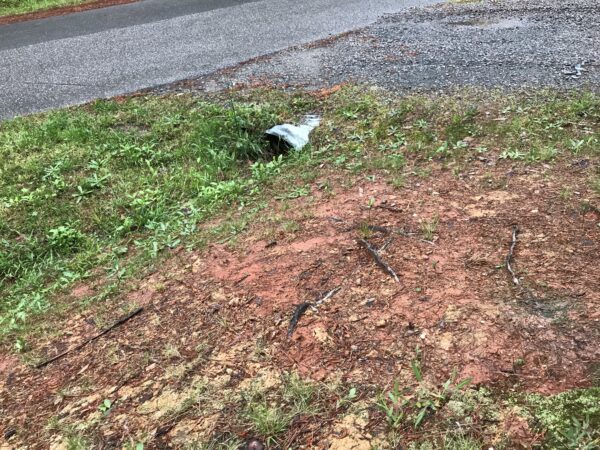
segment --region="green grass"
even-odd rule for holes
[[[86,3],[92,0],[0,0],[0,17],[5,16],[28,13],[32,12],[45,10],[59,7],[75,5]]]
[[[1,125],[0,152],[2,180],[0,184],[0,290],[3,299],[0,310],[3,335],[19,328],[31,314],[48,310],[51,296],[98,271],[115,281],[140,268],[136,262],[156,259],[160,252],[194,240],[199,223],[210,218],[220,206],[253,194],[279,170],[283,160],[258,161],[267,148],[262,139],[262,130],[283,118],[284,104],[234,104],[218,105],[195,100],[148,99],[141,102],[131,101],[123,105],[110,101],[97,103],[86,108],[59,111],[32,119],[19,119]]]
[[[283,376],[282,384],[275,390],[267,391],[260,386],[255,386],[242,394],[243,404],[241,418],[256,435],[261,437],[269,445],[277,445],[280,437],[286,432],[295,419],[302,417],[309,417],[318,415],[321,409],[321,400],[322,388],[312,382],[303,380],[295,373],[290,373]]]
[[[427,164],[436,160],[457,171],[473,156],[492,151],[527,164],[545,163],[561,156],[599,156],[598,124],[600,119],[600,97],[589,93],[572,94],[543,93],[523,99],[491,93],[465,93],[460,96],[411,96],[403,98],[348,87],[326,100],[318,100],[307,94],[288,94],[277,91],[257,91],[208,100],[190,96],[142,97],[122,101],[104,100],[87,105],[9,121],[0,125],[0,340],[24,351],[30,348],[22,336],[38,327],[69,306],[84,309],[94,302],[101,303],[123,291],[126,279],[139,276],[176,246],[199,247],[209,240],[229,240],[263,215],[269,199],[284,203],[299,197],[309,197],[324,164],[344,178],[357,176],[387,180],[400,189],[408,176],[428,176]],[[325,119],[314,135],[314,145],[284,157],[271,158],[262,134],[271,125],[319,110]],[[97,294],[76,304],[62,299],[77,282],[98,282]],[[281,224],[285,234],[299,230],[295,220]],[[204,229],[204,224],[216,217],[225,218],[215,229]],[[435,229],[428,226],[424,233],[433,236]]]
[[[577,389],[550,396],[534,395],[529,395],[527,399],[533,420],[546,435],[546,448],[558,448],[588,450],[600,448],[600,387],[584,389]]]

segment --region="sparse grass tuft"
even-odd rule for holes
[[[249,390],[242,393],[242,399],[244,406],[242,414],[242,418],[254,432],[268,443],[275,445],[280,437],[288,428],[294,419],[301,416],[314,416],[320,413],[321,408],[320,401],[320,387],[311,382],[303,380],[295,372],[282,375],[282,383],[276,390],[266,391],[259,385],[255,385]]]
[[[421,231],[423,238],[428,241],[432,241],[437,231],[439,223],[439,216],[436,216],[431,219],[427,220],[423,220],[420,225]]]
[[[293,417],[280,406],[276,405],[270,405],[265,402],[263,403],[252,403],[246,408],[245,416],[255,432],[264,437],[267,443],[277,443],[277,437],[283,433],[288,427]]]

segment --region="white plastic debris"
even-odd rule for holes
[[[582,76],[582,72],[587,70],[583,68],[583,63],[579,63],[581,64],[576,64],[570,69],[563,70],[563,74],[568,77],[572,79],[578,79]]]
[[[277,125],[266,131],[267,135],[273,143],[278,144],[283,143],[289,147],[298,150],[302,149],[309,141],[309,133],[320,124],[320,117],[316,115],[306,115],[300,125],[285,124]]]

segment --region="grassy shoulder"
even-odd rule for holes
[[[123,279],[177,246],[194,247],[211,239],[198,230],[222,208],[234,206],[259,214],[273,185],[284,190],[274,195],[282,200],[308,195],[308,185],[318,174],[315,168],[327,161],[354,175],[372,168],[385,170],[400,189],[407,174],[420,171],[426,176],[428,161],[443,160],[458,173],[472,157],[481,157],[497,148],[500,158],[529,164],[548,163],[562,156],[598,155],[598,97],[588,93],[566,98],[550,93],[527,99],[473,94],[464,98],[415,96],[391,99],[387,94],[347,89],[322,101],[308,94],[287,95],[274,91],[257,92],[231,100],[205,100],[187,96],[99,101],[89,105],[1,123],[0,154],[2,161],[0,243],[0,290],[3,299],[0,309],[1,338],[12,336],[60,306],[60,294],[82,280],[100,276],[110,281],[105,296]],[[316,134],[317,144],[309,151],[273,158],[262,133],[273,124],[292,120],[310,111],[321,111],[326,121]],[[600,183],[597,175],[589,180],[598,192]],[[227,223],[224,227],[235,233],[236,223]],[[416,167],[407,168],[408,160],[416,161]],[[476,136],[478,146],[468,144]]]
[[[454,95],[400,97],[361,87],[348,87],[326,96],[266,90],[234,93],[206,98],[188,96],[144,97],[98,101],[91,104],[0,123],[0,337],[6,351],[18,351],[31,359],[37,337],[52,335],[66,315],[98,307],[123,294],[129,283],[165,262],[175,248],[196,249],[237,238],[252,223],[271,212],[272,202],[284,203],[310,196],[316,182],[320,192],[330,192],[334,181],[322,178],[324,165],[332,168],[346,188],[360,179],[380,177],[401,193],[410,178],[427,179],[433,162],[458,177],[474,164],[492,156],[517,168],[539,167],[566,159],[592,166],[599,156],[600,97],[590,93],[564,94],[544,92],[524,97],[485,92],[471,92]],[[269,386],[239,386],[225,398],[222,389],[206,379],[192,383],[182,376],[184,388],[177,395],[167,390],[164,398],[178,398],[167,419],[206,415],[207,403],[215,415],[225,407],[234,412],[232,429],[193,448],[236,448],[239,437],[251,431],[275,447],[293,443],[295,425],[342,420],[337,435],[362,426],[365,412],[376,423],[377,439],[367,439],[361,430],[359,444],[378,448],[394,448],[410,436],[413,448],[480,448],[493,433],[500,435],[498,447],[512,448],[502,441],[498,418],[515,414],[546,435],[547,448],[592,448],[597,445],[598,393],[597,387],[550,396],[495,393],[455,377],[437,381],[422,371],[415,357],[409,385],[321,385],[289,373]],[[274,157],[263,137],[264,130],[277,123],[293,121],[305,113],[321,113],[324,122],[315,131],[311,148]],[[600,174],[591,170],[588,182],[595,196],[580,208],[594,208],[600,191]],[[430,242],[437,232],[437,219],[422,223],[422,237]],[[73,290],[91,282],[102,288],[74,301]],[[101,401],[95,421],[113,408],[110,398]],[[71,438],[85,448],[88,437],[80,428]],[[293,233],[296,222],[281,221],[282,230]],[[569,200],[573,194],[566,185],[560,195]],[[177,350],[170,349],[166,358],[177,357]]]
[[[92,0],[0,0],[0,18],[8,16],[18,15],[59,8],[80,5],[88,3]]]

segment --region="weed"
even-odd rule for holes
[[[260,385],[253,385],[250,390],[242,392],[242,399],[244,406],[242,413],[242,418],[256,434],[262,437],[269,444],[276,444],[281,434],[285,432],[296,417],[303,416],[313,416],[318,414],[320,410],[320,403],[319,399],[321,391],[317,385],[303,380],[295,372],[282,375],[282,383],[275,392],[269,392]]]
[[[373,234],[373,230],[367,221],[361,223],[358,227],[358,235],[363,239],[369,239]]]
[[[274,197],[278,200],[294,199],[296,198],[303,197],[309,195],[310,191],[308,187],[304,186],[300,186],[293,189],[287,193],[282,195],[281,195]]]
[[[395,430],[401,426],[405,417],[407,405],[409,405],[409,398],[405,396],[406,391],[400,391],[399,382],[395,381],[393,388],[389,391],[380,393],[377,398],[376,405],[385,415],[389,427]]]
[[[584,139],[570,139],[569,142],[569,149],[576,155],[578,155],[586,142]]]
[[[63,225],[49,230],[46,237],[47,239],[51,254],[70,253],[78,248],[84,240],[83,234],[71,226],[67,225]]]
[[[102,403],[99,405],[98,409],[103,415],[107,416],[112,408],[113,405],[110,399],[104,399]]]
[[[277,443],[277,437],[285,431],[291,422],[292,416],[284,411],[281,406],[274,405],[270,405],[265,402],[263,403],[253,403],[248,406],[245,412],[245,416],[255,431],[260,435],[264,437],[268,443]]]
[[[591,183],[591,187],[594,192],[598,195],[600,195],[600,176],[596,176],[596,177],[592,179]]]
[[[170,344],[165,345],[164,349],[163,350],[163,356],[167,359],[179,358],[182,356],[181,355],[176,345]]]
[[[567,187],[563,187],[560,192],[559,195],[562,200],[569,201],[572,197],[573,191],[570,187],[566,186]]]
[[[447,126],[445,131],[447,143],[452,146],[466,137],[472,135],[474,132],[474,120],[477,114],[477,109],[474,107],[470,107],[462,114],[455,114],[452,118],[450,124]]]
[[[560,440],[564,448],[582,450],[589,450],[598,449],[600,446],[600,430],[590,427],[589,416],[580,421],[575,417],[571,417],[571,423],[565,429],[560,431]]]
[[[406,185],[406,180],[405,176],[398,176],[393,178],[392,178],[390,183],[394,189],[401,189],[405,187]]]
[[[439,222],[439,216],[436,216],[429,220],[422,221],[420,225],[421,233],[424,239],[428,241],[432,241],[438,228]]]
[[[311,383],[303,381],[296,373],[292,373],[284,375],[284,381],[282,389],[282,396],[285,402],[292,407],[292,413],[296,415],[300,414],[305,415],[314,413],[312,406],[316,390],[315,386]]]
[[[414,175],[420,178],[428,178],[431,174],[431,168],[425,167],[419,167],[415,169],[413,173]]]
[[[355,387],[351,387],[345,395],[339,398],[336,402],[336,409],[340,409],[339,408],[347,405],[352,403],[357,397],[358,395],[357,390]]]
[[[589,388],[587,389],[577,389],[550,396],[545,396],[533,394],[529,395],[526,400],[529,406],[533,421],[541,430],[545,431],[546,444],[550,448],[597,448],[600,442],[600,392],[600,388]]]
[[[297,221],[291,220],[284,220],[281,225],[281,229],[286,233],[292,233],[297,232],[300,228],[300,226]]]
[[[460,391],[470,384],[471,380],[469,378],[462,380],[455,384],[456,373],[454,372],[450,378],[443,384],[441,389],[435,389],[428,386],[422,382],[422,375],[419,388],[417,391],[415,405],[418,411],[414,420],[414,427],[416,428],[420,426],[428,414],[432,414],[436,412],[445,405],[448,401],[455,393]]]
[[[131,441],[126,443],[123,447],[124,450],[144,450],[145,447],[143,442],[135,441]]]
[[[87,450],[92,447],[90,442],[86,436],[80,435],[70,435],[66,440],[66,450]]]
[[[526,156],[526,154],[517,149],[507,149],[500,153],[499,158],[500,159],[520,160],[524,160]]]
[[[2,0],[0,3],[0,17],[10,15],[27,13],[47,9],[84,3],[85,0]]]
[[[438,440],[429,440],[412,443],[406,448],[409,450],[432,450],[436,449],[443,450],[475,450],[483,448],[483,443],[461,432],[448,432],[443,437]]]

